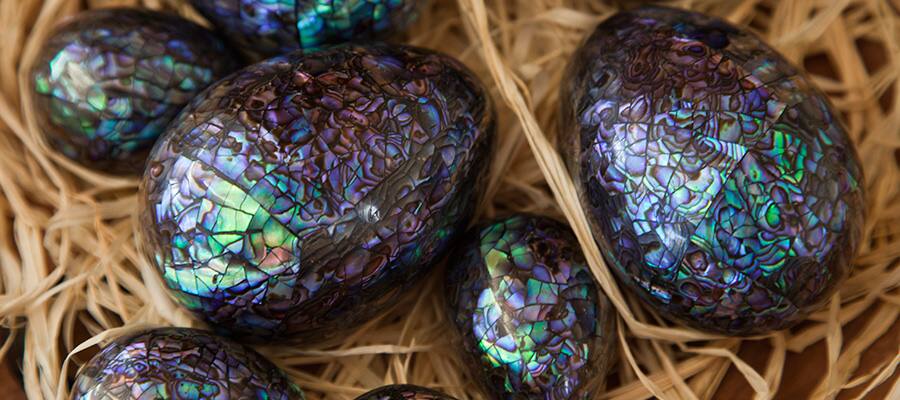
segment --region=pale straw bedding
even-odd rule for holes
[[[611,0],[433,0],[409,35],[410,43],[454,54],[475,70],[492,92],[500,117],[500,141],[481,214],[485,219],[506,211],[526,211],[566,218],[576,232],[600,284],[619,312],[619,362],[611,373],[615,378],[600,399],[693,399],[713,397],[729,368],[734,367],[745,377],[756,398],[769,398],[789,382],[780,381],[787,352],[799,352],[824,340],[827,363],[808,367],[826,371],[813,392],[815,398],[832,398],[845,387],[855,387],[861,396],[880,386],[890,386],[888,396],[900,397],[896,373],[900,353],[886,354],[874,370],[857,373],[861,353],[898,323],[900,271],[900,108],[898,98],[900,15],[894,0],[685,0],[665,3],[711,13],[758,32],[794,63],[828,73],[811,76],[842,112],[865,168],[868,209],[865,238],[852,275],[827,307],[796,329],[750,340],[765,341],[770,352],[764,367],[755,369],[736,356],[744,340],[717,337],[666,323],[619,288],[593,243],[570,180],[554,148],[559,82],[569,55],[597,23],[617,9]],[[25,392],[34,399],[66,396],[66,380],[104,340],[140,326],[197,324],[168,298],[152,267],[139,255],[133,230],[136,206],[135,180],[107,177],[78,167],[57,155],[42,141],[27,102],[26,70],[55,22],[80,10],[81,6],[139,5],[166,9],[200,20],[182,0],[3,0],[0,7],[0,217],[0,322],[24,339],[23,370]],[[305,349],[286,346],[262,347],[261,351],[286,368],[311,398],[348,399],[383,383],[414,383],[439,388],[461,399],[479,398],[454,346],[449,343],[441,296],[441,279],[436,274],[387,315],[362,327],[337,348]],[[841,327],[868,312],[861,333],[845,341]],[[13,339],[5,340],[0,356],[12,357]],[[859,49],[862,40],[878,54],[864,56]]]

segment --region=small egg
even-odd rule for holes
[[[106,346],[78,371],[71,396],[72,400],[131,399],[245,399],[304,400],[303,392],[293,384],[282,370],[250,348],[201,330],[184,328],[158,328],[144,331],[119,338]]]
[[[470,233],[449,258],[448,301],[450,317],[458,330],[473,373],[482,380],[485,390],[494,398],[523,399],[538,398],[551,400],[592,398],[602,387],[613,357],[615,315],[607,299],[598,290],[574,234],[567,226],[548,218],[525,215],[516,215],[486,225]]]
[[[142,229],[147,251],[176,300],[221,331],[260,340],[289,339],[311,343],[337,338],[393,304],[397,297],[426,274],[469,220],[486,177],[493,140],[494,114],[482,85],[460,62],[435,52],[401,45],[371,44],[342,46],[306,55],[297,52],[245,68],[212,86],[175,120],[152,154],[141,190]]]
[[[454,398],[439,392],[429,389],[413,385],[389,385],[368,392],[355,399],[358,400],[455,400]]]
[[[324,45],[363,40],[371,40],[402,29],[415,18],[417,8],[424,0],[283,0],[279,1],[263,0],[191,0],[194,7],[246,53],[260,57],[273,56],[299,49],[316,49]]]
[[[795,325],[829,298],[850,271],[850,261],[860,240],[864,207],[861,166],[838,114],[805,75],[757,37],[718,19],[672,8],[648,7],[616,14],[600,25],[573,57],[561,88],[564,153],[597,242],[619,279],[661,315],[706,331],[735,335],[761,334]]]
[[[32,106],[40,129],[54,149],[86,166],[108,173],[127,175],[141,173],[148,152],[165,127],[198,92],[236,68],[235,59],[224,43],[210,31],[178,16],[147,10],[122,8],[85,11],[58,28],[43,45],[30,73]]]

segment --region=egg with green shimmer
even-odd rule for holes
[[[222,399],[304,400],[304,394],[280,368],[250,348],[202,330],[183,328],[156,328],[125,335],[107,345],[78,371],[70,397],[71,400]]]
[[[452,397],[437,391],[422,387],[413,385],[390,385],[375,389],[356,398],[356,400],[457,400]]]
[[[861,238],[864,210],[863,173],[854,148],[837,112],[806,75],[755,35],[716,18],[684,10],[661,7],[646,7],[616,14],[601,24],[575,53],[562,85],[561,137],[565,156],[594,235],[612,271],[623,283],[662,316],[702,330],[729,335],[764,334],[798,324],[831,298],[841,281],[850,274],[852,257]]]
[[[225,44],[213,32],[175,15],[148,10],[120,8],[85,11],[58,28],[42,46],[29,76],[32,87],[31,104],[37,118],[38,126],[53,149],[82,164],[99,171],[127,175],[142,172],[148,152],[165,127],[192,98],[207,86],[236,68],[235,58]]]
[[[403,29],[415,18],[417,10],[427,1],[421,0],[190,0],[195,8],[220,30],[237,46],[247,54],[259,57],[272,56],[299,49],[312,50],[325,46],[353,41],[370,41]]]
[[[450,318],[458,330],[470,369],[493,399],[591,399],[601,390],[613,358],[615,317],[609,302],[599,290],[589,270],[577,241],[568,226],[548,218],[526,215],[516,215],[484,225],[471,232],[449,258],[447,292]]]
[[[141,189],[141,229],[147,252],[176,300],[220,331],[256,341],[279,339],[310,343],[339,338],[391,305],[425,275],[469,221],[486,178],[493,143],[494,113],[484,88],[465,66],[448,56],[428,50],[400,45],[374,43],[342,46],[307,54],[296,52],[247,67],[217,83],[197,98],[172,124],[151,155]]]

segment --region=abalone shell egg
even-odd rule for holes
[[[468,222],[487,170],[492,145],[494,114],[481,84],[462,64],[447,56],[427,50],[397,45],[372,44],[364,46],[348,45],[305,55],[298,52],[248,67],[212,86],[181,114],[155,148],[142,185],[142,227],[148,251],[176,300],[222,331],[260,339],[287,338],[313,343],[336,337],[394,303],[394,299],[426,272]]]
[[[447,297],[451,319],[457,327],[473,373],[479,377],[485,390],[495,399],[588,399],[601,388],[612,359],[614,336],[614,314],[608,301],[598,290],[573,233],[567,226],[551,219],[527,215],[517,215],[485,225],[470,234],[450,258]]]
[[[439,392],[429,389],[413,385],[388,385],[368,392],[360,396],[355,400],[455,400],[454,398]]]
[[[105,347],[78,371],[70,398],[74,400],[127,399],[244,399],[304,400],[303,392],[291,382],[283,371],[252,349],[201,330],[182,328],[158,328],[139,332],[119,338]]]
[[[573,57],[563,89],[562,133],[568,136],[565,154],[596,239],[619,279],[662,315],[709,332],[737,335],[761,334],[794,325],[822,303],[849,273],[851,259],[860,237],[863,218],[862,173],[855,151],[837,115],[826,99],[803,74],[760,39],[721,20],[686,11],[655,7],[616,14],[599,26]]]
[[[418,6],[423,0],[268,0],[190,0],[194,7],[246,53],[257,56],[272,56],[299,49],[316,49],[326,45],[351,41],[370,40],[401,29],[414,19]]]
[[[51,35],[41,49],[30,74],[33,91],[32,104],[39,127],[53,148],[88,167],[115,174],[139,174],[144,168],[144,162],[150,149],[165,127],[198,92],[236,68],[235,59],[224,43],[210,31],[178,16],[147,10],[122,8],[85,11],[63,25]]]

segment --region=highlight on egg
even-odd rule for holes
[[[448,259],[447,301],[450,318],[457,328],[470,370],[491,398],[589,399],[602,390],[608,370],[613,361],[615,315],[608,300],[597,288],[574,234],[566,225],[545,217],[518,214],[481,226],[470,233]]]
[[[356,400],[457,400],[452,397],[437,391],[422,387],[413,385],[388,385],[370,391],[356,398]]]
[[[617,278],[663,316],[706,331],[737,335],[760,334],[793,326],[829,298],[838,284],[849,274],[851,259],[860,239],[864,207],[861,166],[841,121],[826,99],[798,69],[754,35],[718,19],[687,11],[660,7],[647,7],[617,14],[602,23],[573,56],[561,90],[563,152],[597,241]]]
[[[469,221],[488,170],[494,130],[494,112],[481,84],[463,65],[448,56],[411,46],[376,44],[342,46],[306,55],[298,52],[253,65],[215,84],[180,115],[154,150],[140,190],[141,229],[148,254],[175,300],[222,332],[256,340],[289,339],[310,343],[335,339],[394,304],[399,295],[425,275]]]
[[[129,399],[171,398],[184,399],[243,399],[304,400],[303,392],[293,384],[282,370],[250,348],[201,330],[185,328],[158,328],[141,331],[120,337],[104,347],[100,352],[78,370],[70,398],[74,400]]]
[[[209,30],[175,15],[142,9],[114,8],[82,12],[54,31],[41,48],[29,76],[32,87],[31,103],[39,128],[53,149],[82,164],[99,171],[124,175],[142,173],[148,152],[165,127],[192,98],[207,86],[237,68],[234,56],[222,41]]]
[[[259,57],[273,56],[299,49],[314,50],[324,46],[350,42],[370,41],[403,29],[416,17],[417,11],[427,0],[281,0],[190,0],[194,7],[244,52]]]

